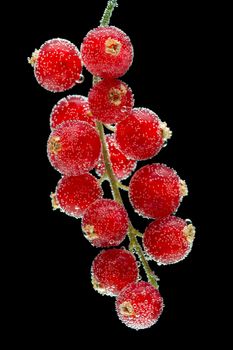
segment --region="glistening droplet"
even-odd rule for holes
[[[85,78],[81,73],[79,79],[79,80],[76,81],[77,84],[80,84],[84,82]]]

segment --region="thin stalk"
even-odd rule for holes
[[[111,163],[106,142],[106,139],[104,131],[104,127],[102,123],[96,120],[96,127],[99,134],[102,146],[102,150],[103,158],[105,166],[106,176],[108,177],[111,187],[114,199],[123,206],[124,205],[119,188],[119,183],[114,174]],[[151,269],[144,255],[144,253],[137,239],[137,236],[140,236],[140,233],[135,229],[129,220],[128,238],[129,237],[131,249],[137,254],[141,262],[147,276],[148,281],[156,288],[158,288],[158,284],[154,273]],[[118,6],[117,0],[109,0],[101,20],[100,22],[100,26],[108,26],[113,12],[114,8]],[[93,76],[93,85],[100,81],[99,77]]]
[[[99,134],[102,146],[102,151],[105,167],[106,173],[108,177],[111,186],[114,199],[119,203],[124,206],[124,204],[119,190],[118,183],[112,168],[108,152],[104,130],[103,124],[97,120],[96,124]],[[148,280],[154,287],[158,288],[158,284],[154,273],[151,269],[144,255],[144,253],[137,239],[138,232],[133,226],[131,222],[129,222],[128,236],[130,241],[131,248],[135,251],[139,258],[145,271]]]
[[[125,185],[124,185],[120,182],[119,181],[117,182],[118,188],[119,188],[125,191],[128,191],[129,189],[129,187]]]
[[[107,26],[109,25],[112,14],[115,8],[116,7],[118,6],[117,1],[118,0],[109,0],[105,9],[102,17],[100,22],[100,26]]]

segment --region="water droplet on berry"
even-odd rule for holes
[[[84,82],[85,78],[81,73],[79,79],[79,80],[76,81],[77,84],[80,84]]]

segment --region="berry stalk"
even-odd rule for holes
[[[102,146],[102,151],[106,172],[106,174],[110,182],[111,187],[113,192],[114,199],[119,203],[122,205],[124,205],[118,186],[118,182],[113,171],[111,164],[110,158],[108,152],[106,141],[103,124],[101,122],[97,121],[96,120],[96,124]]]
[[[119,184],[116,178],[112,168],[110,158],[108,152],[106,141],[103,124],[96,120],[97,131],[98,130],[102,146],[102,151],[106,172],[108,178],[112,189],[114,199],[119,203],[124,206],[124,205],[119,189]],[[158,284],[156,280],[156,276],[151,269],[145,257],[142,249],[137,239],[137,230],[133,226],[131,222],[129,222],[129,228],[128,235],[130,242],[130,247],[132,251],[135,251],[139,258],[146,273],[148,281],[156,288],[158,288]]]
[[[106,7],[100,22],[100,26],[107,26],[109,25],[112,14],[115,8],[116,7],[118,6],[117,1],[118,0],[109,0]]]
[[[147,260],[146,259],[142,249],[137,239],[137,232],[138,232],[133,226],[131,222],[130,221],[128,236],[130,240],[130,247],[131,247],[133,251],[135,251],[139,258],[142,264],[144,269],[147,276],[148,281],[156,288],[158,289],[159,286],[158,285],[156,276],[152,270],[151,269]]]
[[[113,171],[108,151],[107,146],[103,123],[96,121],[96,125],[100,138],[102,146],[102,151],[104,163],[105,164],[106,174],[109,180],[112,190],[114,199],[119,203],[124,206],[124,205],[119,189],[125,187],[119,183]],[[136,252],[141,262],[147,276],[148,281],[156,288],[158,288],[158,284],[154,273],[151,269],[148,262],[145,257],[142,249],[137,239],[138,232],[133,226],[129,220],[129,226],[128,235],[130,242],[130,249]],[[100,22],[100,26],[108,26],[113,12],[114,8],[118,6],[117,0],[109,0],[101,20]],[[93,85],[100,81],[100,78],[96,76],[93,76]]]

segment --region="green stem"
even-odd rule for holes
[[[137,232],[134,228],[130,222],[129,228],[129,232],[128,234],[130,241],[130,246],[134,249],[138,256],[142,264],[147,276],[148,281],[156,288],[158,288],[158,284],[157,281],[156,276],[152,270],[151,269],[148,262],[145,257],[142,249],[136,238]]]
[[[108,26],[110,22],[111,17],[114,10],[114,8],[118,6],[117,1],[118,0],[109,0],[106,7],[103,15],[100,22],[100,26]]]
[[[97,131],[98,130],[102,146],[102,151],[105,167],[106,173],[109,179],[110,184],[112,189],[114,199],[119,203],[124,206],[124,205],[119,189],[119,183],[117,180],[113,171],[110,159],[108,152],[106,141],[103,124],[96,120]],[[129,222],[128,236],[130,240],[130,244],[131,248],[135,251],[139,258],[142,264],[147,276],[148,281],[156,288],[158,288],[158,284],[155,275],[151,269],[145,257],[142,249],[137,239],[138,232],[133,226],[131,222]]]
[[[124,185],[120,182],[119,181],[117,182],[118,188],[119,188],[125,191],[128,191],[129,189],[129,187]]]
[[[109,180],[111,187],[114,199],[119,203],[124,206],[124,205],[119,189],[119,183],[114,174],[111,163],[107,147],[105,134],[104,131],[104,127],[102,123],[96,120],[96,127],[98,131],[100,138],[102,146],[102,151],[105,167],[106,174]],[[156,288],[158,288],[158,284],[155,275],[151,269],[145,257],[141,246],[138,242],[137,237],[139,232],[135,229],[129,220],[128,238],[129,237],[131,249],[136,252],[141,262],[147,276],[148,281]],[[117,0],[109,0],[108,2],[102,18],[100,22],[100,26],[108,26],[114,9],[117,5]],[[100,81],[99,77],[93,76],[93,85]]]
[[[98,179],[98,183],[101,185],[104,181],[108,179],[108,175],[105,173]]]
[[[97,121],[96,120],[96,124],[97,128],[100,138],[102,146],[102,152],[105,166],[105,170],[110,182],[112,188],[114,199],[119,203],[123,205],[123,201],[118,187],[118,183],[112,168],[110,158],[108,152],[106,141],[103,124],[101,122]]]

